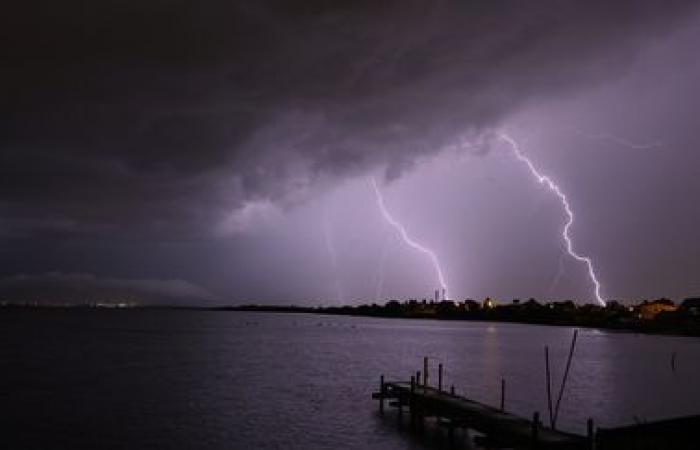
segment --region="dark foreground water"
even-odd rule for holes
[[[546,415],[543,345],[550,345],[555,381],[560,379],[572,332],[572,328],[489,323],[397,320],[305,315],[179,311],[0,311],[0,447],[10,449],[101,449],[105,448],[232,449],[277,448],[319,449],[342,448],[382,449],[427,448],[444,444],[438,433],[419,436],[397,426],[393,411],[381,419],[369,393],[377,388],[379,374],[402,379],[421,367],[423,354],[446,366],[446,384],[454,384],[458,392],[495,405],[499,402],[501,377],[507,380],[506,408],[529,417],[535,409]],[[593,416],[598,425],[607,426],[700,412],[700,339],[652,336],[582,329],[559,419],[564,428],[584,433],[586,417]],[[670,362],[673,351],[677,354],[675,372]]]

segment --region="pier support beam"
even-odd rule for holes
[[[538,446],[538,442],[540,423],[539,412],[535,412],[533,415],[532,424],[532,449],[536,449]]]
[[[410,419],[410,423],[413,428],[415,425],[415,418],[416,414],[415,407],[416,407],[415,402],[416,379],[413,375],[411,378],[411,384],[409,400]]]
[[[400,424],[402,420],[403,410],[403,400],[404,400],[400,394],[397,400],[398,405],[397,403],[398,410],[397,415],[397,419],[399,423]]]
[[[380,389],[379,410],[380,414],[384,414],[384,407],[385,389],[384,376],[383,373],[380,377]]]
[[[594,423],[592,418],[587,419],[587,429],[588,449],[591,450],[595,450],[595,434]]]
[[[443,366],[441,362],[438,366],[438,390],[441,394],[442,391],[443,379]]]
[[[428,387],[428,358],[426,355],[424,358],[423,379],[423,385],[424,387]]]
[[[502,378],[501,381],[501,392],[500,407],[501,411],[504,411],[505,401],[505,388],[506,386],[505,379]]]

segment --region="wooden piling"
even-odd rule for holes
[[[546,380],[545,378],[548,406],[548,411],[550,427],[554,428],[553,411],[552,405],[551,388],[551,379],[549,359],[549,351],[548,346],[545,346],[545,372]]]
[[[423,379],[423,385],[424,387],[428,387],[428,358],[426,355],[424,358]]]
[[[410,386],[409,406],[410,412],[410,422],[412,427],[415,426],[415,402],[416,382],[416,378],[413,376],[411,377]]]
[[[500,407],[501,411],[504,411],[505,401],[505,386],[506,388],[505,380],[503,377],[501,380],[501,390]]]
[[[442,392],[443,377],[443,366],[441,362],[438,367],[438,391],[441,392]]]
[[[453,415],[452,414],[449,418],[448,431],[448,438],[451,444],[454,440],[454,433],[455,423],[454,425],[455,419]]]
[[[532,427],[532,447],[533,449],[537,448],[537,447],[539,432],[540,425],[539,412],[535,412],[534,414],[533,412]]]
[[[383,373],[380,377],[380,389],[379,410],[380,414],[383,414],[384,410],[384,404],[385,388],[384,377]]]
[[[588,446],[589,450],[595,450],[595,436],[594,423],[592,418],[587,419],[587,432]]]
[[[555,429],[561,402],[564,391],[568,378],[568,376],[577,340],[578,331],[576,328],[574,331],[570,349],[568,356],[564,374],[560,388],[554,411],[552,426],[553,429]]]

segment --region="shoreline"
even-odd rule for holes
[[[311,307],[291,305],[259,305],[255,304],[218,306],[168,305],[100,306],[72,305],[10,305],[0,305],[0,314],[4,311],[87,311],[93,312],[102,311],[198,311],[221,312],[242,312],[304,314],[394,319],[478,322],[510,323],[547,326],[588,328],[619,332],[690,337],[700,337],[700,325],[695,321],[678,326],[673,322],[645,321],[640,320],[625,322],[612,320],[605,308],[598,308],[598,315],[575,314],[565,317],[560,315],[540,316],[533,314],[508,315],[492,310],[483,310],[468,312],[463,311],[444,314],[437,313],[403,312],[391,312],[378,305],[370,305],[334,307]]]

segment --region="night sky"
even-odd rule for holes
[[[576,217],[570,231],[576,253],[591,258],[605,298],[627,301],[665,296],[677,299],[700,294],[700,85],[700,5],[697,1],[664,0],[568,1],[317,1],[67,1],[10,2],[0,15],[0,300],[53,302],[131,299],[146,303],[195,304],[263,303],[348,304],[393,298],[431,297],[440,282],[428,255],[411,247],[382,215],[372,183],[375,179],[388,211],[413,240],[436,254],[453,299],[493,297],[596,301],[586,265],[568,255],[561,234],[567,217],[559,199],[533,176],[500,135],[511,136],[537,169],[562,188]]]

